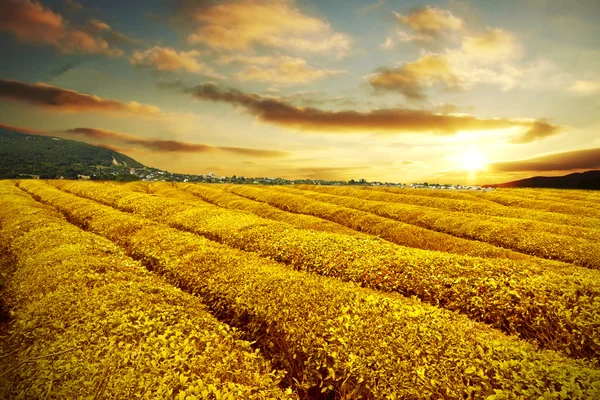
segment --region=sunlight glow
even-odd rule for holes
[[[479,151],[475,149],[470,149],[464,153],[460,159],[460,166],[464,169],[472,173],[478,170],[482,170],[486,165],[486,158],[484,154]]]

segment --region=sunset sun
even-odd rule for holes
[[[479,151],[471,149],[464,153],[460,159],[460,164],[461,168],[470,172],[474,172],[483,169],[486,165],[486,158],[484,154]]]

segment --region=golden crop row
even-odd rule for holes
[[[462,255],[517,260],[529,260],[530,256],[515,251],[468,239],[455,237],[446,233],[433,231],[429,229],[393,220],[355,209],[310,201],[310,204],[290,204],[282,208],[283,201],[276,200],[272,205],[290,213],[298,215],[309,215],[340,224],[352,229],[355,235],[362,233],[374,235],[399,245],[418,249],[438,251]],[[248,197],[245,191],[252,191],[255,187],[243,187],[222,185],[222,189],[230,189],[230,196],[242,196],[258,205],[272,206],[259,199]],[[186,185],[183,189],[187,191],[193,191],[207,200],[215,198],[208,185]],[[280,188],[275,191],[279,192]]]
[[[43,398],[211,398],[233,399],[246,398],[263,399],[296,397],[284,394],[278,385],[284,375],[273,372],[270,364],[251,348],[249,343],[241,340],[239,334],[214,318],[197,298],[181,291],[148,273],[145,268],[125,255],[121,249],[105,239],[74,227],[53,210],[36,202],[10,182],[2,181],[0,185],[0,234],[6,253],[16,265],[16,271],[10,274],[2,296],[13,313],[10,336],[3,344],[0,360],[0,398],[22,399]]]
[[[497,247],[489,244],[456,237],[424,228],[399,222],[358,210],[341,207],[335,207],[311,202],[310,206],[301,208],[306,212],[299,214],[295,203],[285,208],[280,207],[281,211],[286,211],[290,218],[309,216],[345,226],[349,232],[341,232],[356,235],[360,232],[378,236],[391,242],[404,246],[427,250],[442,251],[450,253],[473,256],[519,260],[526,260],[530,257],[514,251]],[[223,199],[232,200],[242,197],[247,202],[252,204],[252,208],[271,207],[271,205],[243,197],[238,194],[216,189],[211,185],[187,185],[179,187],[194,194],[211,203],[221,200],[219,205],[231,209]],[[244,191],[245,187],[234,189]],[[319,229],[315,225],[312,229]],[[176,192],[171,194],[177,196]]]
[[[299,269],[358,283],[366,287],[418,297],[425,301],[458,311],[512,333],[516,333],[545,347],[564,351],[573,356],[597,358],[600,353],[600,309],[593,304],[600,298],[600,272],[565,264],[555,263],[539,259],[538,264],[506,260],[475,258],[401,247],[376,239],[294,229],[288,225],[266,220],[249,214],[226,210],[200,202],[195,204],[127,191],[121,187],[85,182],[69,183],[53,182],[66,190],[169,225],[205,236],[236,248],[255,252]]]
[[[571,236],[576,236],[580,234],[589,234],[589,230],[578,229],[579,227],[596,229],[600,229],[600,220],[587,217],[576,217],[571,215],[533,210],[515,207],[508,207],[489,201],[483,201],[475,196],[468,200],[462,200],[448,198],[425,196],[420,194],[432,191],[428,190],[412,189],[408,192],[396,193],[379,190],[369,187],[341,187],[306,185],[298,185],[293,188],[345,196],[355,197],[363,199],[396,203],[401,203],[452,211],[475,214],[482,214],[476,218],[487,218],[484,216],[492,216],[525,219],[547,223],[569,225],[570,227],[562,230]],[[596,231],[596,235],[600,235],[600,231]],[[569,229],[574,229],[573,233]]]
[[[600,268],[600,240],[596,241],[598,234],[596,230],[588,230],[587,239],[563,235],[563,230],[576,229],[572,227],[497,217],[484,217],[471,214],[445,211],[410,205],[358,199],[353,197],[332,195],[305,190],[301,191],[283,188],[274,189],[251,187],[232,187],[232,191],[237,194],[245,193],[246,197],[264,201],[271,205],[289,208],[291,207],[311,209],[317,202],[356,209],[390,219],[445,233],[462,238],[484,242],[538,257],[566,262],[590,268]]]
[[[562,215],[563,218],[561,222],[550,222],[551,217],[546,218],[542,217],[536,220],[526,219],[519,217],[496,216],[490,215],[481,215],[467,211],[463,212],[450,210],[450,213],[437,207],[423,206],[411,206],[406,202],[404,209],[408,211],[429,211],[441,213],[452,216],[456,219],[483,221],[494,224],[498,226],[504,225],[508,225],[518,231],[522,230],[527,231],[543,232],[563,236],[569,236],[577,238],[581,238],[596,242],[600,242],[600,229],[582,227],[583,222],[592,221],[600,226],[600,221],[592,218],[585,218],[584,221],[580,218],[569,215],[545,212],[541,214],[558,215]],[[362,200],[387,202],[392,204],[399,203],[404,203],[382,198],[376,199],[368,195],[362,195],[363,191],[356,193],[351,190],[347,191],[342,188],[332,188],[307,185],[299,188],[303,190],[296,190],[288,188],[283,188],[287,193],[305,195],[309,192],[314,192],[327,194],[331,194],[344,197],[356,197]],[[507,209],[518,210],[518,208],[513,208],[502,206]],[[568,220],[570,224],[564,224],[564,222]]]
[[[159,182],[153,183],[148,187],[149,192],[182,200],[198,201],[201,199],[212,204],[222,207],[233,209],[248,211],[261,217],[281,222],[287,223],[299,229],[311,229],[333,233],[352,234],[357,234],[357,232],[345,226],[313,216],[288,213],[277,208],[253,201],[247,199],[218,189],[213,186],[205,186],[199,191],[195,191],[197,185],[190,185],[176,186],[187,189],[186,191],[178,190],[170,183]],[[130,184],[126,184],[128,188],[131,188]]]
[[[572,205],[579,207],[592,207],[599,208],[600,200],[600,193],[594,192],[583,193],[578,191],[568,190],[563,190],[559,191],[550,189],[510,189],[500,191],[499,193],[504,194],[523,199],[548,201],[555,202],[559,202]]]
[[[259,343],[267,354],[288,371],[288,377],[296,379],[304,397],[315,398],[318,392],[333,392],[337,398],[357,399],[444,398],[530,398],[544,395],[574,399],[589,398],[600,395],[600,370],[585,362],[572,360],[555,352],[541,351],[522,341],[507,336],[463,316],[399,296],[381,294],[349,284],[292,270],[274,262],[216,244],[199,237],[175,230],[57,190],[37,181],[23,181],[20,186],[42,200],[60,209],[71,220],[121,243],[135,256],[179,285],[197,293],[210,303],[214,312],[238,326]],[[133,199],[144,195],[121,193],[121,202],[135,207]],[[111,195],[112,189],[96,183],[96,194]],[[160,203],[163,199],[148,195],[147,203]]]
[[[511,190],[501,190],[490,192],[482,192],[474,191],[470,194],[477,198],[494,201],[505,206],[521,208],[568,214],[569,215],[600,219],[600,207],[588,207],[575,205],[563,200],[550,200],[540,199],[536,200],[530,199],[526,199],[511,195]]]

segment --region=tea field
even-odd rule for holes
[[[143,182],[132,183],[22,180],[0,182],[0,392],[0,398],[15,399],[113,398],[182,399],[600,399],[600,192],[544,189],[500,189],[488,192],[341,186],[277,186]]]

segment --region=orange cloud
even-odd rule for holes
[[[426,6],[418,9],[406,16],[395,12],[394,13],[397,19],[401,22],[405,24],[417,33],[429,35],[433,36],[437,36],[445,31],[459,31],[464,28],[464,24],[463,20],[453,15],[450,11],[441,9],[437,7]]]
[[[145,138],[135,135],[108,130],[92,128],[75,128],[63,131],[66,133],[86,137],[91,139],[108,140],[113,140],[130,145],[138,145],[146,148],[152,151],[164,152],[203,153],[221,152],[232,153],[246,156],[262,158],[271,158],[284,157],[290,154],[283,151],[260,149],[237,147],[223,147],[177,141],[173,140],[153,139]]]
[[[236,78],[242,81],[256,81],[284,85],[291,85],[306,84],[327,77],[340,75],[346,71],[311,68],[304,59],[300,58],[286,57],[260,57],[257,61],[263,65],[249,65],[242,70],[235,74]],[[270,65],[266,68],[264,65]],[[258,57],[250,57],[252,59]]]
[[[463,33],[465,29],[463,20],[453,15],[450,11],[435,7],[426,6],[415,9],[412,13],[405,15],[395,12],[393,12],[400,25],[400,26],[408,28],[408,32],[399,28],[392,34],[387,36],[385,42],[380,46],[388,50],[393,48],[400,42],[410,42],[429,47],[437,46],[450,37],[457,33]]]
[[[61,52],[66,54],[79,52],[84,53],[104,54],[111,56],[120,56],[124,53],[119,49],[111,48],[105,40],[94,36],[83,30],[70,28],[68,23],[61,15],[43,7],[40,3],[30,0],[22,0],[18,1],[1,1],[0,6],[0,30],[11,33],[24,43],[53,45]]]
[[[531,122],[531,127],[525,132],[519,135],[514,137],[511,141],[511,143],[518,144],[522,144],[529,143],[558,134],[560,130],[559,127],[550,124],[544,120],[539,120]]]
[[[46,131],[28,128],[24,128],[11,125],[2,123],[0,123],[0,128],[3,129],[20,132],[28,134],[46,135],[48,134]]]
[[[326,53],[342,56],[348,53],[350,45],[350,41],[347,35],[333,32],[329,24],[319,19],[305,15],[295,6],[293,0],[241,0],[233,2],[216,3],[209,6],[196,8],[192,12],[195,23],[201,25],[188,38],[189,44],[204,44],[214,49],[223,50],[242,50],[251,48],[255,45],[261,45],[299,51]]]
[[[394,108],[390,109],[377,109],[365,112],[351,111],[347,110],[341,111],[322,110],[310,107],[297,107],[281,99],[260,96],[255,94],[248,94],[232,88],[220,88],[213,84],[202,84],[185,91],[197,98],[214,101],[226,102],[244,108],[262,121],[288,127],[312,131],[345,132],[367,132],[375,130],[394,134],[407,133],[434,133],[440,135],[453,135],[460,131],[474,131],[504,129],[518,127],[528,130],[536,129],[535,122],[521,120],[499,119],[481,119],[469,115],[441,114],[420,110]]]
[[[131,64],[137,67],[150,67],[160,71],[167,71],[184,70],[191,73],[197,73],[216,78],[224,78],[212,70],[212,69],[201,63],[197,59],[201,52],[194,50],[186,52],[184,51],[178,52],[172,48],[155,46],[145,51],[135,51],[130,59]]]
[[[592,149],[578,150],[552,154],[521,160],[493,163],[489,165],[490,170],[494,172],[531,172],[554,171],[569,171],[591,169],[596,169],[600,168],[600,148],[594,148]]]
[[[67,112],[93,112],[126,113],[140,115],[158,115],[160,111],[159,107],[139,103],[134,101],[128,103],[124,103],[120,101],[108,99],[104,99],[94,95],[90,95],[49,85],[42,83],[31,84],[18,81],[0,79],[0,98],[23,102],[43,107],[49,109]]]
[[[424,86],[431,86],[437,83],[442,82],[451,87],[455,87],[458,82],[446,57],[442,55],[426,55],[414,62],[406,63],[402,67],[390,69],[382,69],[377,73],[370,76],[369,82],[374,89],[381,91],[397,91],[401,93],[409,99],[424,100],[426,96],[423,92]]]

